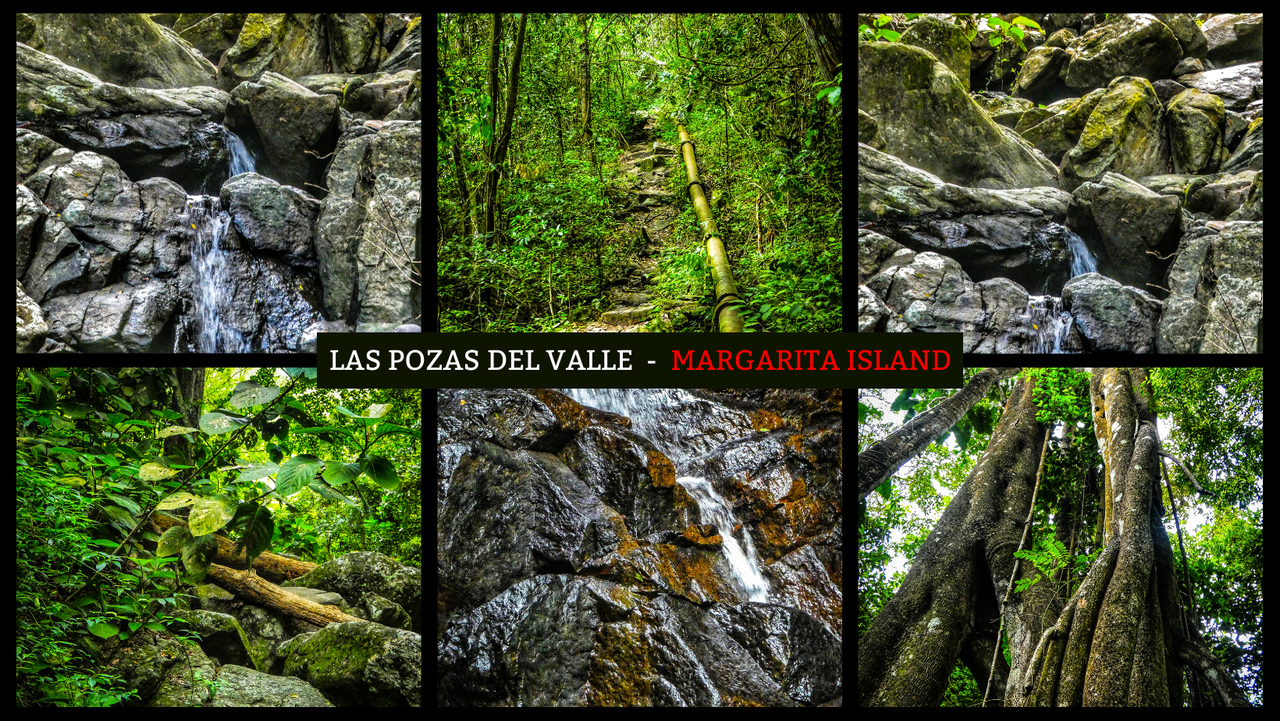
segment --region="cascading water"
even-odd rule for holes
[[[1071,276],[1075,277],[1083,274],[1098,272],[1096,259],[1091,253],[1081,237],[1070,230],[1065,230],[1066,241],[1072,257],[1071,264]]]
[[[722,547],[734,578],[742,587],[751,602],[768,603],[770,585],[759,570],[759,563],[749,531],[740,525],[726,501],[717,493],[709,482],[702,478],[682,477],[675,481],[686,489],[698,504],[703,523],[714,523],[722,539]],[[742,542],[741,546],[733,533],[741,528]]]
[[[1063,341],[1069,333],[1073,323],[1073,319],[1070,313],[1064,310],[1058,296],[1030,296],[1027,313],[1032,327],[1032,338],[1029,353],[1063,353]]]
[[[189,199],[192,223],[196,226],[197,237],[192,256],[196,284],[194,290],[199,328],[197,352],[246,353],[250,351],[250,344],[241,333],[226,323],[225,319],[232,306],[234,285],[232,281],[229,255],[223,247],[231,217],[220,208],[219,198],[207,196],[194,196]]]
[[[232,131],[226,129],[226,145],[230,156],[228,177],[232,177],[242,173],[255,172],[256,168],[255,162],[241,139]]]
[[[625,416],[632,420],[632,431],[652,441],[674,464],[678,472],[694,473],[699,466],[698,455],[725,441],[710,433],[691,433],[692,428],[710,425],[733,426],[738,422],[740,414],[698,398],[682,389],[557,389],[584,405]],[[759,561],[749,530],[737,519],[730,506],[704,478],[687,475],[675,479],[697,502],[703,523],[715,523],[723,540],[722,548],[733,576],[752,602],[769,602],[769,584],[760,571]],[[750,431],[749,423],[743,426],[745,433]]]

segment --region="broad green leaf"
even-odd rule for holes
[[[269,547],[274,531],[274,523],[270,511],[255,502],[241,504],[231,525],[241,529],[241,537],[235,548],[236,556],[247,548],[247,559],[251,567],[253,560]]]
[[[200,500],[200,497],[184,491],[172,494],[166,497],[156,506],[157,510],[171,510],[181,508],[193,504]]]
[[[335,461],[327,462],[325,469],[322,474],[323,479],[332,486],[337,487],[343,485],[359,476],[363,472],[361,468],[358,464],[350,463],[340,463]]]
[[[220,435],[235,431],[246,423],[246,420],[218,411],[212,411],[201,416],[199,423],[200,429],[210,435]]]
[[[292,378],[296,378],[300,376],[314,380],[317,376],[317,369],[313,367],[311,368],[286,368],[284,369],[287,375]]]
[[[182,560],[187,571],[196,582],[202,581],[212,561],[216,556],[218,547],[217,538],[211,534],[195,537],[182,548]]]
[[[884,499],[888,500],[892,490],[892,478],[886,480],[876,489]]]
[[[106,639],[113,637],[119,632],[119,626],[104,622],[99,622],[87,626],[90,632],[99,637]]]
[[[379,456],[369,456],[361,464],[365,473],[386,490],[394,490],[398,488],[400,483],[395,466],[390,460]]]
[[[160,538],[157,547],[156,555],[162,557],[175,555],[181,552],[183,548],[192,538],[190,531],[184,526],[173,526],[165,531]]]
[[[132,529],[136,527],[137,523],[133,516],[126,510],[117,506],[111,505],[103,506],[103,512],[112,520],[118,524]]]
[[[391,409],[392,405],[388,403],[371,405],[366,412],[366,417],[373,418],[379,418],[386,414]]]
[[[311,482],[324,465],[324,461],[315,456],[305,454],[291,458],[282,465],[276,476],[276,492],[282,496],[287,497],[296,493]]]
[[[319,482],[314,482],[307,486],[327,500],[335,500],[343,502],[352,507],[359,507],[358,504],[340,493]]]
[[[192,535],[199,536],[210,534],[220,529],[235,516],[237,505],[237,501],[221,494],[203,499],[195,504],[189,516],[188,522]]]
[[[141,512],[141,508],[136,502],[129,498],[114,494],[108,494],[105,496],[127,510],[132,514],[136,515]]]
[[[172,477],[177,474],[177,471],[164,465],[153,462],[149,462],[140,467],[138,474],[139,479],[146,481],[155,481],[164,480]]]
[[[172,436],[198,432],[200,429],[182,426],[171,426],[160,430],[157,434],[157,438],[167,438]]]
[[[237,384],[228,403],[232,408],[247,408],[268,403],[278,397],[281,391],[276,387],[265,387],[251,381],[244,381]]]
[[[278,472],[280,467],[274,463],[268,461],[252,463],[246,470],[242,471],[236,479],[236,483],[249,482],[270,476]]]

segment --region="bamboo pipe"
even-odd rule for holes
[[[711,269],[716,294],[715,317],[721,332],[743,332],[744,320],[740,310],[737,290],[733,280],[727,254],[718,234],[698,173],[693,142],[684,125],[679,123],[677,127],[681,142],[681,152],[689,180],[688,191],[707,246],[708,259]]]

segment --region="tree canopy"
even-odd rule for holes
[[[1214,655],[1254,705],[1262,704],[1262,369],[1156,368],[1148,371],[1146,384],[1162,449],[1186,466],[1192,478],[1166,458],[1168,481],[1159,480],[1160,496],[1153,498],[1172,546],[1174,570],[1184,607]],[[1106,515],[1098,474],[1102,461],[1091,402],[1091,382],[1097,369],[1026,369],[992,387],[959,422],[937,434],[936,440],[865,500],[861,515],[859,553],[859,634],[862,638],[904,583],[905,572],[989,447],[1016,382],[1035,381],[1036,421],[1049,430],[1026,542],[1016,556],[1027,570],[1020,574],[1014,595],[1040,584],[1060,599],[1071,598],[1106,546],[1099,518]],[[907,420],[955,395],[956,389],[904,389],[859,391],[859,452],[899,429]],[[978,686],[966,664],[957,659],[941,704],[948,706],[979,706],[987,689]],[[1179,696],[1188,705],[1221,703],[1192,673],[1187,673]],[[1000,638],[1005,665],[1014,666],[1007,637]],[[967,369],[966,382],[980,370]]]

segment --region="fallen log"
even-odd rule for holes
[[[207,578],[226,590],[249,602],[274,609],[291,616],[323,627],[329,624],[364,620],[347,614],[333,606],[321,605],[289,592],[264,579],[244,571],[235,570],[215,563],[210,566]]]
[[[278,583],[296,578],[318,567],[316,564],[296,560],[268,552],[264,552],[256,558],[253,566],[255,573],[273,583]],[[235,542],[219,534],[215,534],[218,544],[218,553],[215,562],[233,569],[242,570],[248,568],[243,550],[239,555],[235,553]],[[160,512],[152,513],[151,520],[160,533],[176,525],[187,526],[187,520]]]

